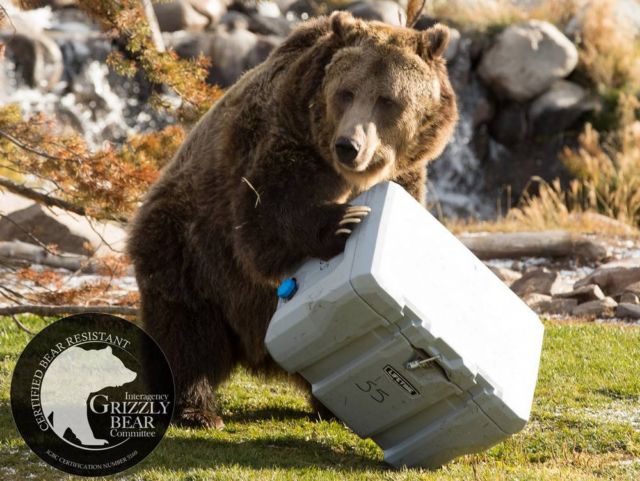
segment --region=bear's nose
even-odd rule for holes
[[[343,164],[350,167],[354,167],[354,161],[356,158],[360,149],[360,145],[353,140],[345,137],[339,137],[335,143],[335,151],[339,161]]]

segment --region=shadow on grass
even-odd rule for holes
[[[276,439],[264,438],[236,442],[223,440],[170,437],[165,438],[151,456],[140,465],[140,469],[165,469],[169,470],[212,469],[223,467],[239,466],[255,469],[268,469],[277,468],[286,469],[297,468],[330,469],[334,471],[351,471],[355,470],[382,471],[390,469],[383,463],[350,451],[342,453],[336,451],[336,447],[332,448],[316,441],[309,441],[293,436],[281,436]]]
[[[264,432],[264,437],[250,440],[224,440],[202,437],[207,434],[193,431],[178,431],[164,438],[154,452],[131,472],[148,469],[183,470],[238,466],[255,469],[270,468],[329,468],[335,471],[350,471],[354,469],[383,470],[387,469],[385,464],[353,452],[347,447],[340,453],[341,446],[329,446],[316,441],[303,439],[298,436],[279,435],[275,438],[268,432]],[[293,409],[279,408],[273,408],[254,411],[242,411],[226,418],[240,423],[271,419],[304,419],[309,417],[310,413]],[[5,443],[12,439],[21,438],[12,419],[9,403],[4,400],[0,407],[0,443]]]
[[[236,408],[231,414],[226,414],[223,418],[225,422],[240,422],[240,423],[264,420],[316,420],[316,414],[310,412],[302,411],[298,409],[283,407],[271,407],[273,408],[249,409],[241,409]]]
[[[604,388],[596,389],[595,388],[595,392],[602,395],[614,400],[626,401],[630,401],[637,402],[640,398],[637,394],[628,392],[620,389]]]

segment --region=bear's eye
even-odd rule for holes
[[[397,102],[390,98],[385,96],[379,96],[378,101],[379,105],[385,109],[390,109],[394,108],[398,105]]]
[[[354,95],[352,91],[346,89],[342,89],[337,92],[337,98],[340,103],[342,103],[347,104],[352,102],[354,98]]]

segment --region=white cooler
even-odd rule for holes
[[[313,394],[359,436],[372,438],[384,451],[385,461],[396,467],[407,466],[437,467],[460,455],[484,450],[522,429],[529,418],[538,370],[544,328],[536,315],[479,260],[402,188],[394,183],[383,183],[362,194],[352,204],[371,206],[372,212],[354,229],[342,254],[327,262],[313,259],[301,265],[279,292],[282,297],[268,329],[265,342],[273,358],[288,372],[298,372],[313,385]]]

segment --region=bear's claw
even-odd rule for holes
[[[355,206],[351,206],[346,209],[345,213],[342,218],[338,225],[342,226],[350,224],[357,224],[361,222],[363,218],[367,216],[371,212],[371,208],[367,206],[361,205],[357,205]],[[352,230],[344,227],[340,227],[335,231],[335,235],[342,235],[340,234],[349,235],[352,233]]]

